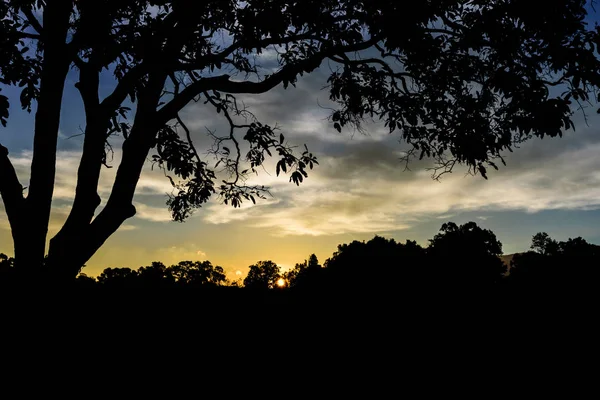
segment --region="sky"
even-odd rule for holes
[[[493,231],[502,243],[505,255],[527,250],[535,233],[545,231],[558,240],[581,236],[593,243],[600,244],[600,119],[594,107],[587,108],[587,125],[580,111],[575,116],[576,130],[566,131],[563,138],[531,140],[505,157],[508,165],[497,171],[489,171],[489,179],[468,175],[462,167],[436,181],[431,178],[432,161],[413,162],[406,171],[400,157],[407,146],[398,141],[398,133],[389,134],[382,124],[367,124],[367,135],[349,131],[336,132],[327,120],[328,94],[323,88],[330,67],[325,63],[319,70],[300,79],[296,88],[279,88],[263,95],[239,96],[262,122],[279,126],[289,142],[302,147],[305,143],[318,158],[319,164],[299,188],[285,176],[276,177],[273,162],[252,181],[270,186],[271,196],[255,205],[247,204],[238,209],[222,204],[216,196],[184,223],[172,222],[164,202],[172,189],[168,180],[148,163],[140,181],[134,203],[139,212],[116,232],[87,264],[83,272],[95,276],[107,267],[140,267],[158,260],[170,265],[182,260],[208,260],[223,267],[232,280],[244,276],[252,264],[260,260],[272,260],[286,270],[315,252],[321,262],[330,257],[338,245],[379,235],[399,241],[414,240],[425,246],[445,222],[464,223],[470,221]],[[58,230],[68,214],[74,193],[76,172],[82,147],[83,110],[79,95],[74,87],[77,77],[74,72],[69,75],[62,108],[56,183],[49,239]],[[0,128],[0,141],[7,149],[24,186],[28,186],[28,171],[31,160],[33,115],[20,110],[17,90],[4,88],[2,92],[12,99],[8,128]],[[227,130],[223,117],[202,103],[193,103],[183,110],[182,117],[190,129],[197,147],[203,152],[210,144],[206,128],[223,133]],[[108,197],[120,156],[120,140],[114,139],[113,169],[104,168],[98,192],[105,202]],[[0,206],[0,252],[12,255],[12,241],[5,213]],[[101,94],[106,95],[111,89],[111,80],[105,76]]]

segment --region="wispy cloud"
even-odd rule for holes
[[[441,182],[432,181],[428,171],[403,172],[398,160],[385,154],[391,150],[385,146],[365,152],[363,162],[351,153],[344,158],[325,158],[323,164],[335,169],[330,171],[320,167],[298,188],[281,178],[265,177],[265,182],[271,185],[275,198],[263,205],[232,210],[219,205],[210,205],[203,219],[210,223],[244,223],[251,226],[272,228],[276,235],[329,235],[347,233],[374,233],[406,229],[428,218],[448,218],[457,213],[468,211],[521,211],[532,213],[547,210],[587,210],[600,208],[600,143],[572,149],[544,160],[532,161],[528,169],[517,170],[506,168],[490,175],[490,180],[465,175],[458,170],[453,174],[444,176]]]
[[[139,202],[135,202],[136,211],[136,217],[149,221],[154,222],[172,222],[171,216],[166,206],[159,207],[155,207],[144,204]]]
[[[399,160],[399,146],[389,136],[378,133],[370,141],[350,140],[330,142],[320,155],[320,165],[300,187],[290,184],[286,178],[264,173],[250,181],[271,186],[274,197],[261,201],[254,207],[250,202],[236,210],[213,201],[197,213],[209,224],[225,224],[238,223],[254,227],[270,228],[278,235],[330,235],[346,233],[374,233],[411,228],[425,219],[434,218],[446,219],[457,213],[467,211],[515,211],[536,212],[544,210],[587,210],[600,208],[600,145],[590,131],[584,131],[577,142],[572,138],[565,150],[555,142],[539,141],[528,144],[509,159],[509,166],[490,174],[490,180],[486,181],[479,177],[466,177],[459,171],[451,175],[446,175],[441,182],[432,181],[429,173],[419,164],[410,172],[402,172],[403,167]],[[153,222],[169,222],[171,218],[164,204],[164,195],[173,189],[163,174],[147,166],[139,182],[135,204],[138,211],[136,218]],[[68,214],[75,191],[76,173],[80,158],[79,151],[59,151],[57,158],[57,170],[53,216],[50,230],[57,230]],[[116,150],[113,162],[114,168],[104,169],[99,185],[99,192],[105,202],[110,192],[121,153]],[[31,150],[10,155],[23,183],[27,179],[32,155]],[[292,124],[295,131],[317,131],[323,122],[300,113],[300,118],[306,122]],[[273,160],[269,160],[267,171],[272,170]],[[125,229],[134,229],[131,224]]]

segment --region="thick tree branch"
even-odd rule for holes
[[[145,73],[146,67],[144,63],[137,65],[129,70],[119,81],[116,87],[110,95],[109,95],[100,103],[105,112],[111,112],[117,109],[123,102],[131,92],[135,90],[135,85],[140,77]]]
[[[35,29],[38,34],[42,35],[44,30],[42,26],[38,20],[33,13],[31,9],[27,8],[23,8],[22,11],[30,25]]]
[[[153,60],[150,56],[142,62],[134,66],[126,72],[124,76],[120,79],[112,93],[102,101],[101,106],[106,113],[113,113],[136,88],[135,86],[143,75],[149,73],[152,69]],[[165,18],[161,27],[154,36],[154,40],[159,43],[165,38],[171,36],[171,39],[179,40],[181,35],[174,35],[172,31],[178,22],[179,13],[173,12]],[[178,43],[173,46],[181,48],[182,44]],[[115,51],[115,54],[120,54],[120,52]],[[166,55],[162,54],[163,58]]]
[[[23,187],[19,181],[14,167],[8,157],[8,149],[0,144],[0,194],[3,200],[5,208],[13,233],[20,229],[20,220],[22,216],[23,208],[25,201],[23,194]]]
[[[392,69],[389,64],[384,61],[380,59],[373,58],[359,59],[350,59],[345,54],[341,56],[330,56],[329,58],[334,61],[341,64],[348,65],[355,65],[376,64],[380,65],[388,74],[389,76],[398,78],[403,77],[411,78],[413,77],[410,73],[402,72],[397,72]]]
[[[444,29],[437,29],[432,28],[424,30],[429,33],[433,33],[444,34],[452,36],[458,36],[458,33],[455,32],[450,30]]]
[[[285,81],[292,81],[301,73],[306,72],[310,72],[319,66],[322,61],[326,58],[338,54],[349,52],[354,52],[367,49],[377,43],[378,39],[374,38],[365,42],[347,46],[335,46],[331,48],[327,48],[316,53],[311,57],[301,61],[283,66],[278,72],[268,76],[262,81],[257,82],[243,81],[231,81],[229,75],[223,75],[215,77],[202,78],[191,84],[183,90],[168,103],[159,110],[158,119],[161,123],[165,123],[175,118],[178,112],[202,92],[213,90],[226,93],[237,94],[259,94],[267,92]]]
[[[157,132],[161,125],[156,123],[156,106],[158,102],[167,77],[163,72],[155,71],[150,77],[147,85],[140,97],[133,126],[128,139],[124,142],[122,160],[119,166],[110,196],[106,205],[90,225],[80,231],[81,239],[81,246],[73,251],[69,256],[67,265],[57,267],[64,269],[67,274],[76,272],[128,218],[134,217],[136,210],[132,203],[135,190],[148,154],[152,146]]]
[[[72,0],[56,0],[47,4],[44,10],[44,55],[43,59],[37,110],[35,117],[35,130],[29,194],[26,200],[30,236],[24,263],[34,268],[41,267],[40,263],[44,256],[54,186],[56,167],[56,152],[62,100],[65,82],[71,61],[68,55],[66,42],[70,16],[72,11]]]
[[[220,52],[215,54],[211,54],[204,56],[199,60],[192,62],[181,63],[175,71],[182,71],[201,70],[211,65],[219,62],[223,63],[227,57],[234,53],[236,50],[253,48],[260,49],[264,49],[272,45],[277,45],[304,40],[308,40],[323,41],[323,39],[316,36],[312,33],[304,33],[306,34],[301,34],[289,36],[282,38],[268,38],[260,40],[256,40],[252,41],[243,39],[235,42]]]
[[[41,36],[39,34],[35,34],[26,32],[20,32],[18,33],[19,37],[26,39],[32,39],[37,40],[41,39]]]
[[[80,92],[83,100],[86,117],[86,125],[83,152],[78,170],[76,192],[72,209],[62,229],[51,242],[50,257],[56,248],[55,243],[59,242],[61,237],[76,234],[78,228],[88,225],[92,220],[96,209],[100,204],[101,200],[97,192],[104,153],[104,148],[110,115],[102,113],[99,107],[99,71],[92,66],[86,64],[80,70],[80,79],[76,86]]]

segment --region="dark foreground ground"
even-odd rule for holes
[[[318,291],[271,290],[259,291],[226,287],[211,289],[144,289],[128,290],[97,288],[71,288],[58,289],[36,288],[4,289],[0,295],[5,326],[17,321],[21,324],[40,324],[39,329],[67,327],[71,325],[99,329],[113,329],[117,332],[197,331],[224,336],[231,332],[261,332],[268,333],[290,329],[313,331],[316,337],[324,337],[328,331],[347,336],[355,334],[386,334],[418,332],[422,330],[442,330],[467,328],[478,326],[500,331],[516,326],[533,327],[555,322],[575,326],[588,320],[595,320],[598,313],[600,291],[554,290],[523,291],[509,290],[479,290],[427,288],[322,290]],[[286,337],[278,335],[282,344]]]
[[[507,385],[523,380],[532,385],[548,387],[564,381],[567,373],[579,370],[591,360],[598,342],[597,303],[589,293],[517,293],[487,291],[399,290],[289,291],[254,291],[232,288],[209,290],[138,290],[134,291],[63,289],[14,290],[2,291],[1,352],[3,365],[22,378],[41,374],[47,377],[59,375],[59,382],[70,386],[84,384],[92,391],[76,393],[78,397],[89,398],[111,388],[105,397],[118,398],[125,393],[139,398],[142,392],[157,397],[157,387],[168,387],[161,397],[174,398],[203,395],[210,398],[236,393],[288,398],[309,397],[389,398],[391,393],[422,397],[435,393],[462,397],[468,393],[484,398],[498,395]],[[539,373],[545,378],[540,382],[533,380]],[[45,393],[52,393],[48,386],[43,386]]]

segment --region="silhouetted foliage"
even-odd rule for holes
[[[161,262],[152,262],[151,265],[140,267],[137,272],[137,277],[141,286],[146,287],[160,288],[169,287],[175,283],[175,279],[172,268],[168,268]]]
[[[546,232],[540,232],[533,236],[532,240],[531,249],[536,252],[545,255],[550,255],[557,254],[559,250],[559,244],[554,240],[550,238]]]
[[[14,260],[12,257],[8,257],[5,253],[0,253],[0,280],[6,280],[11,278],[11,274],[14,270]],[[0,282],[1,285],[4,282]]]
[[[0,271],[5,271],[9,269],[14,267],[14,258],[10,257],[3,253],[0,253]]]
[[[251,265],[247,276],[244,280],[244,287],[252,289],[267,289],[274,288],[278,279],[281,277],[280,273],[280,269],[277,264],[269,260],[270,261],[259,261],[255,264]]]
[[[226,281],[226,276],[221,266],[214,266],[208,261],[180,261],[177,265],[173,265],[170,269],[172,275],[178,284],[189,286],[216,286],[223,285]]]
[[[393,287],[416,279],[420,265],[424,259],[424,250],[415,242],[407,241],[406,244],[397,243],[392,239],[386,239],[380,236],[376,236],[367,243],[355,241],[349,244],[338,245],[337,251],[325,263],[327,274],[331,287],[348,287],[372,290],[376,290],[386,287]]]
[[[191,288],[225,286],[228,281],[225,273],[222,267],[218,266],[213,266],[210,261],[182,261],[177,264],[167,267],[161,262],[152,262],[151,265],[141,267],[137,270],[133,270],[129,268],[106,268],[98,277],[98,283],[113,288],[121,288],[128,287],[142,289],[164,289],[177,287],[182,288]]]
[[[74,278],[86,262],[125,221],[136,213],[132,200],[146,159],[163,169],[174,187],[167,203],[174,219],[182,222],[214,194],[235,207],[264,197],[268,187],[247,184],[247,177],[261,169],[267,156],[276,155],[276,173],[288,173],[292,183],[300,184],[318,160],[308,149],[297,155],[276,126],[258,120],[235,96],[265,93],[277,87],[288,88],[327,61],[332,67],[326,86],[334,105],[330,117],[332,129],[361,128],[364,120],[377,119],[411,146],[405,159],[433,157],[439,168],[435,175],[450,171],[458,162],[487,178],[487,169],[503,161],[502,154],[531,137],[558,136],[573,127],[571,103],[585,103],[600,85],[599,30],[585,24],[586,0],[540,1],[483,1],[441,0],[412,2],[409,6],[396,0],[248,1],[225,0],[202,2],[198,8],[185,1],[4,1],[0,1],[0,85],[19,87],[21,108],[36,111],[33,154],[29,188],[22,187],[5,147],[0,145],[0,191],[14,238],[15,266],[37,274],[42,266],[63,279]],[[49,244],[48,259],[44,260],[55,178],[57,142],[63,95],[71,69],[85,109],[84,143],[73,205],[65,224]],[[214,165],[201,157],[179,112],[191,101],[201,101],[221,115],[230,127],[226,132],[212,132]],[[112,192],[105,203],[99,198],[98,185],[103,165],[108,165],[112,136],[123,136],[122,155]],[[10,99],[0,94],[0,124],[8,124]],[[272,64],[261,65],[258,55],[269,50],[278,53]],[[217,178],[216,169],[224,167],[225,179]]]
[[[580,237],[574,239],[570,238],[565,242],[558,242],[552,239],[545,233],[539,233],[533,236],[531,248],[537,251],[514,255],[511,265],[510,283],[526,290],[536,289],[540,290],[565,291],[578,290],[582,291],[591,286],[595,289],[600,281],[600,246],[591,244],[584,239]]]
[[[427,253],[430,258],[429,264],[433,271],[432,279],[440,283],[446,283],[453,285],[467,286],[471,288],[484,287],[497,283],[501,280],[506,272],[506,267],[499,257],[502,253],[502,245],[493,232],[489,230],[480,228],[476,223],[470,222],[459,226],[451,222],[442,225],[440,231],[430,242]]]
[[[136,286],[138,274],[137,271],[124,267],[126,268],[107,268],[96,278],[100,284],[109,286],[112,288],[135,288]]]
[[[241,281],[229,282],[224,270],[208,261],[185,261],[169,266],[157,261],[135,270],[129,268],[107,268],[95,279],[82,273],[68,285],[55,285],[56,281],[35,279],[14,287],[5,275],[16,272],[13,259],[0,252],[0,293],[31,288],[37,293],[67,290],[71,287],[78,290],[77,295],[87,294],[118,303],[152,299],[156,307],[162,300],[172,295],[181,302],[196,301],[239,302],[247,312],[254,313],[256,308],[278,306],[278,310],[286,315],[292,311],[331,308],[364,309],[371,306],[430,303],[443,311],[480,304],[515,306],[526,299],[571,298],[594,294],[600,279],[600,246],[589,243],[580,237],[559,242],[542,232],[533,236],[531,246],[535,251],[512,255],[510,274],[505,277],[506,267],[501,260],[502,245],[493,232],[472,222],[461,225],[449,222],[442,225],[439,233],[431,239],[429,247],[423,248],[414,241],[407,240],[404,244],[379,236],[365,242],[356,241],[338,245],[337,251],[321,266],[316,255],[312,254],[283,275],[274,261],[260,261],[250,267],[241,289]],[[283,277],[288,283],[280,287],[276,282]]]
[[[76,278],[76,286],[81,289],[86,290],[92,290],[96,287],[98,282],[95,278],[87,276],[88,275],[84,273],[80,273]]]
[[[324,280],[322,267],[319,263],[317,256],[315,254],[311,254],[308,259],[301,263],[297,263],[293,269],[284,273],[283,276],[290,288],[314,288],[316,285],[320,285]]]
[[[548,285],[557,280],[557,274],[560,274],[554,259],[549,256],[539,252],[530,251],[525,253],[516,254],[511,261],[511,265],[510,274],[508,279],[511,284],[530,289],[538,289]]]

